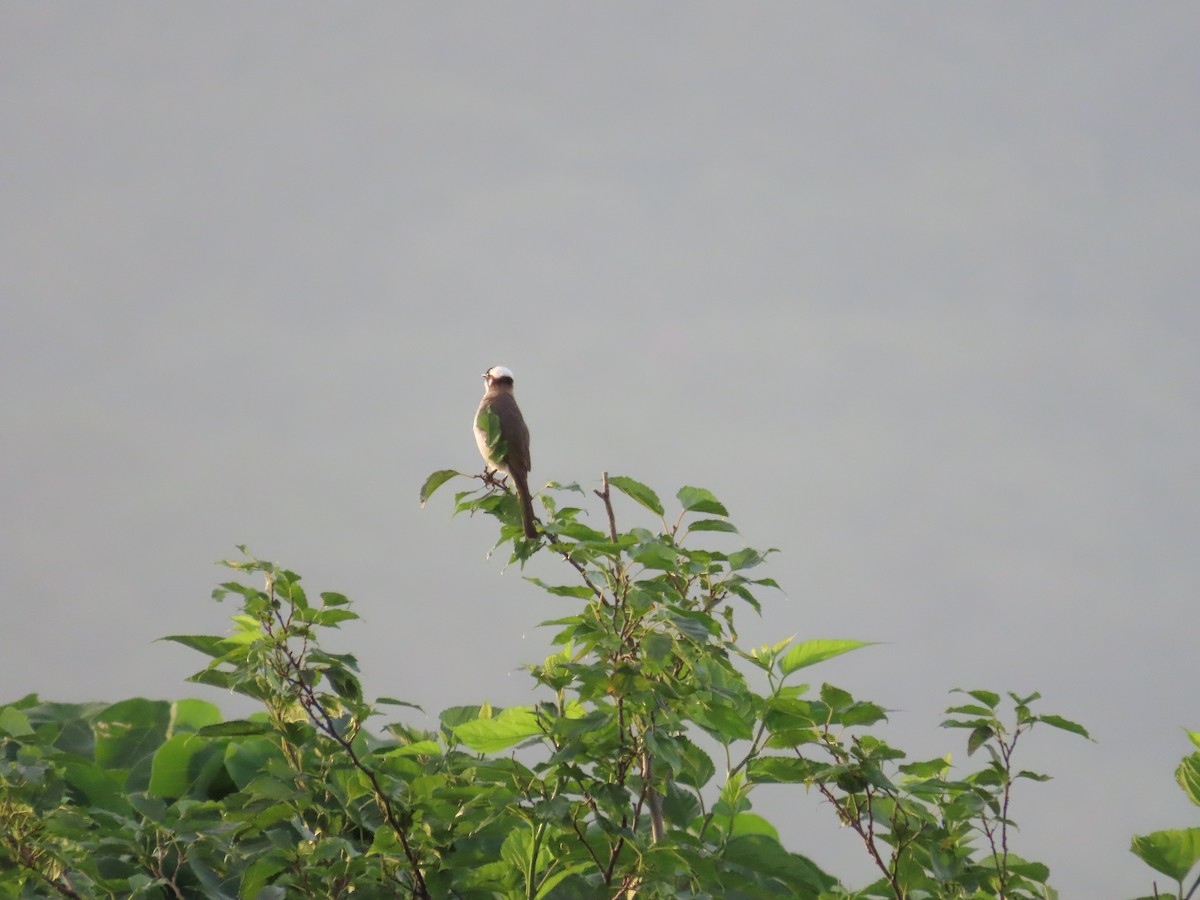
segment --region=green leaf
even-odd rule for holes
[[[155,752],[152,763],[148,793],[153,796],[165,799],[173,799],[185,796],[192,782],[192,777],[189,773],[189,767],[193,759],[198,753],[211,747],[210,741],[195,734],[186,733],[176,735],[168,740]]]
[[[19,738],[33,734],[33,730],[26,715],[18,709],[12,706],[7,706],[0,710],[0,733]]]
[[[1180,830],[1165,830],[1134,837],[1131,844],[1131,851],[1153,869],[1167,875],[1177,881],[1182,882],[1200,858],[1200,827]]]
[[[421,740],[389,750],[381,755],[388,757],[427,756],[440,756],[442,752],[441,746],[437,741],[429,740]]]
[[[472,750],[483,753],[496,753],[529,738],[542,734],[534,707],[508,707],[492,718],[480,718],[455,726],[453,730],[455,735]]]
[[[780,673],[787,675],[801,668],[813,665],[863,647],[870,646],[874,643],[847,639],[819,639],[804,642],[793,647],[779,660]]]
[[[710,756],[701,748],[684,736],[678,734],[673,741],[674,747],[680,752],[680,766],[676,776],[679,782],[697,789],[703,788],[717,772]]]
[[[405,707],[415,709],[424,712],[423,708],[417,704],[395,698],[385,696],[376,698],[375,703],[379,704]]]
[[[1184,757],[1176,771],[1176,780],[1193,803],[1200,806],[1200,752]]]
[[[63,773],[65,782],[85,798],[89,806],[120,814],[128,811],[128,799],[123,785],[124,773],[118,770],[110,771],[92,763],[80,760],[68,760],[63,766]]]
[[[238,741],[230,741],[225,750],[225,767],[234,783],[240,789],[244,789],[267,768],[268,762],[273,759],[282,759],[282,753],[272,740],[265,738],[251,738]]]
[[[324,608],[317,610],[311,610],[304,618],[319,626],[336,628],[340,622],[359,619],[359,615],[347,609],[335,608]]]
[[[898,767],[900,772],[910,777],[923,779],[944,776],[949,770],[952,763],[948,754],[947,756],[930,760],[903,764]]]
[[[826,683],[820,687],[820,695],[821,699],[833,712],[837,713],[848,707],[854,702],[853,697],[849,692],[830,684]]]
[[[756,814],[748,812],[742,812],[735,816],[729,832],[732,835],[759,835],[767,837],[777,842],[779,841],[779,836],[775,827],[766,819]]]
[[[750,716],[744,715],[730,704],[718,702],[703,702],[689,709],[691,718],[725,746],[735,740],[749,740],[753,735],[753,723]]]
[[[967,690],[956,688],[951,693],[966,693],[978,701],[986,705],[990,710],[994,710],[999,704],[1001,699],[999,694],[989,691],[983,690]]]
[[[968,756],[973,755],[975,751],[988,742],[993,737],[994,733],[991,727],[986,725],[974,728],[969,736],[967,750]]]
[[[710,638],[720,634],[720,625],[713,617],[703,612],[680,609],[676,608],[670,612],[669,619],[682,634],[701,644],[706,643]]]
[[[578,542],[598,545],[594,548],[606,553],[605,548],[610,548],[616,549],[616,545],[611,544],[605,534],[582,523],[576,522],[571,522],[556,526],[557,533]]]
[[[679,552],[676,548],[664,543],[652,540],[641,545],[633,552],[632,557],[638,563],[649,569],[668,571],[674,570],[679,565]]]
[[[749,781],[756,783],[806,783],[812,775],[813,764],[807,760],[797,757],[775,756],[761,756],[750,761],[747,768]]]
[[[787,851],[776,841],[767,836],[758,834],[747,834],[731,837],[724,851],[724,856],[729,862],[780,880],[789,887],[789,896],[812,897],[830,889],[836,884],[836,880],[824,872],[807,858]]]
[[[209,702],[196,699],[185,699],[174,702],[171,706],[171,715],[169,729],[171,735],[184,732],[195,732],[207,726],[221,722],[222,714],[217,706]]]
[[[1087,739],[1091,739],[1090,735],[1083,726],[1056,715],[1039,715],[1034,718],[1034,722],[1040,722],[1065,731],[1076,734]]]
[[[452,469],[445,469],[436,471],[429,475],[420,489],[420,505],[422,508],[432,495],[442,484],[455,477],[464,474]]]
[[[280,601],[286,602],[290,605],[302,610],[307,609],[309,605],[306,593],[300,582],[300,576],[293,572],[282,570],[277,572],[274,582],[274,588],[276,596]]]
[[[683,510],[691,512],[696,512],[724,516],[729,516],[728,510],[716,498],[711,492],[704,488],[684,486],[677,492],[676,496],[680,503]]]
[[[744,548],[729,555],[729,565],[731,570],[736,571],[754,567],[762,563],[766,555],[752,548]]]
[[[718,519],[700,519],[689,524],[687,531],[699,532],[704,531],[737,533],[738,529],[731,523],[727,521]]]
[[[178,643],[196,650],[210,657],[219,658],[227,652],[228,648],[223,637],[208,635],[170,635],[158,639],[158,640]]]
[[[338,696],[353,703],[358,703],[362,701],[362,690],[360,680],[349,671],[340,667],[332,667],[324,673],[334,691]]]
[[[580,585],[550,585],[538,578],[526,576],[526,580],[555,596],[562,596],[580,599],[589,599],[595,595],[590,587]]]
[[[1028,770],[1021,770],[1013,777],[1040,782],[1046,782],[1051,780],[1051,776],[1044,774],[1035,772]]]
[[[539,886],[534,900],[543,900],[549,896],[551,891],[564,879],[572,875],[579,874],[592,868],[594,864],[590,861],[583,861],[556,870],[546,876]]]
[[[644,484],[626,476],[613,476],[609,478],[609,483],[644,507],[660,516],[664,515],[664,509],[656,493],[650,488]]]
[[[964,715],[990,718],[994,716],[994,711],[986,707],[972,704],[952,707],[945,709],[945,714]]]
[[[273,729],[265,722],[245,720],[230,720],[202,727],[197,733],[205,737],[221,737],[250,736],[270,734]]]
[[[98,764],[108,769],[132,769],[136,764],[149,757],[165,740],[170,718],[170,705],[164,701],[152,701],[141,698],[134,698],[113,704],[101,711],[92,722],[96,738],[95,759]]]
[[[1008,855],[1008,867],[1010,871],[1040,884],[1044,884],[1049,880],[1050,872],[1048,867],[1043,863],[1025,860],[1012,854]]]

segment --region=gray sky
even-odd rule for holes
[[[58,700],[196,696],[232,702],[181,682],[204,659],[157,636],[222,631],[232,610],[207,599],[236,543],[302,572],[311,589],[348,592],[367,622],[342,634],[361,658],[368,694],[407,697],[433,713],[453,703],[528,703],[530,683],[518,666],[544,658],[550,633],[533,627],[564,608],[484,556],[494,534],[486,521],[448,520],[449,491],[419,511],[416,490],[432,469],[480,467],[469,425],[488,365],[510,365],[533,437],[534,480],[595,482],[602,471],[632,475],[669,496],[683,483],[711,488],[753,545],[780,547],[768,570],[787,590],[742,625],[749,644],[797,635],[885,641],[814,673],[895,710],[886,736],[918,758],[964,750],[961,734],[935,728],[955,686],[1044,692],[1044,709],[1084,722],[1100,743],[1035,731],[1022,764],[1057,776],[1016,796],[1017,851],[1049,862],[1064,898],[1148,893],[1152,874],[1126,851],[1131,834],[1198,821],[1171,776],[1200,717],[1194,686],[1200,520],[1199,120],[1195,109],[1200,8],[1192,3],[609,5],[160,4],[0,5],[0,282],[4,536],[0,584],[8,611],[0,639],[0,700],[35,691]],[[860,850],[811,794],[762,794],[759,805],[799,849],[857,885],[871,877]]]

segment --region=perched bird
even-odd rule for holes
[[[487,469],[504,472],[512,478],[521,506],[522,523],[525,537],[532,540],[538,537],[534,527],[534,513],[528,485],[528,474],[531,468],[529,431],[514,396],[512,371],[503,366],[494,366],[482,375],[486,384],[485,392],[476,414],[474,425],[475,438]],[[498,433],[488,434],[486,412],[490,410],[494,415]]]

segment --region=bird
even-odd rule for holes
[[[526,539],[536,539],[537,533],[534,527],[535,516],[528,484],[528,474],[531,468],[529,431],[515,398],[513,390],[514,378],[512,371],[504,366],[493,366],[484,373],[485,392],[475,416],[474,431],[477,445],[485,463],[485,476],[495,469],[512,477],[520,503],[523,531]],[[485,413],[489,410],[495,415],[499,433],[489,442]]]

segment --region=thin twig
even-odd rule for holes
[[[406,829],[401,824],[373,769],[362,761],[353,747],[352,739],[348,739],[338,731],[336,724],[315,693],[312,686],[301,677],[303,669],[301,661],[284,640],[280,645],[293,674],[286,679],[301,696],[302,704],[314,726],[342,748],[355,768],[359,770],[369,781],[378,807],[397,837],[411,868],[415,884],[414,895],[425,900],[430,897],[417,856],[410,846]],[[268,625],[268,633],[273,637],[272,630]]]
[[[606,509],[609,522],[611,540],[616,543],[618,538],[614,512],[611,501],[611,494],[609,484],[609,473],[605,471],[602,477],[602,483],[603,487],[602,491],[594,489],[594,493],[601,498]]]
[[[843,824],[849,827],[858,834],[863,841],[871,858],[882,873],[897,898],[904,898],[895,874],[883,860],[874,844],[874,822],[869,793],[867,811],[870,822],[870,829],[865,829],[857,816],[853,816],[845,809],[826,784],[817,783],[818,790],[834,807]]]
[[[653,776],[651,755],[644,747],[641,754],[641,774],[643,781],[643,796],[649,808],[650,814],[651,838],[652,844],[657,844],[663,839],[665,832],[661,800],[652,782]],[[642,801],[639,797],[639,806]]]
[[[611,605],[601,589],[594,584],[583,565],[570,556],[570,552],[559,547],[559,538],[550,531],[542,531],[543,535],[547,541],[563,559],[575,568],[585,583],[593,592],[599,601],[605,606]]]

